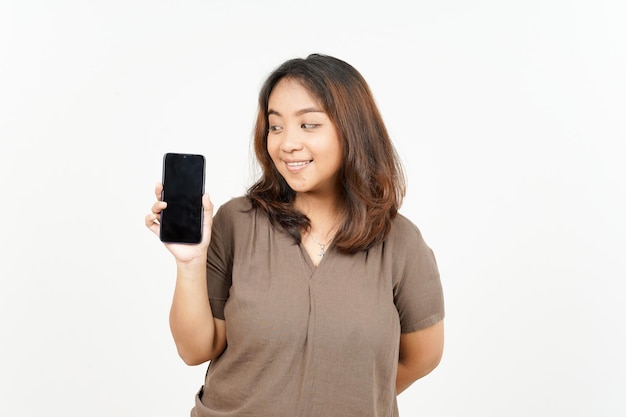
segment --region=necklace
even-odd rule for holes
[[[324,256],[326,253],[326,246],[333,240],[331,239],[325,243],[320,242],[313,234],[314,233],[310,233],[311,238],[313,239],[316,244],[320,247],[320,252],[317,254],[321,257],[325,257]]]

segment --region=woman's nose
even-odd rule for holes
[[[303,149],[303,142],[301,139],[301,133],[299,129],[290,128],[292,129],[287,129],[283,132],[281,144],[281,149],[285,152],[292,152]]]

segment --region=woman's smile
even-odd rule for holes
[[[301,161],[284,161],[288,171],[292,173],[296,173],[300,172],[309,166],[309,164],[313,161],[311,160],[305,160]]]

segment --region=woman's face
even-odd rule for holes
[[[338,173],[343,162],[343,151],[335,126],[314,97],[297,81],[290,79],[282,79],[274,87],[269,97],[268,108],[269,128],[267,142],[268,152],[280,174],[284,177],[291,188],[298,193],[320,194],[320,195],[337,193],[339,189]]]

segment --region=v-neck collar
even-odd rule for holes
[[[298,247],[300,251],[301,257],[306,267],[309,274],[309,281],[320,281],[323,279],[326,266],[329,262],[329,258],[333,258],[334,249],[331,245],[328,249],[316,267],[313,262],[308,252],[304,246],[300,243]]]

